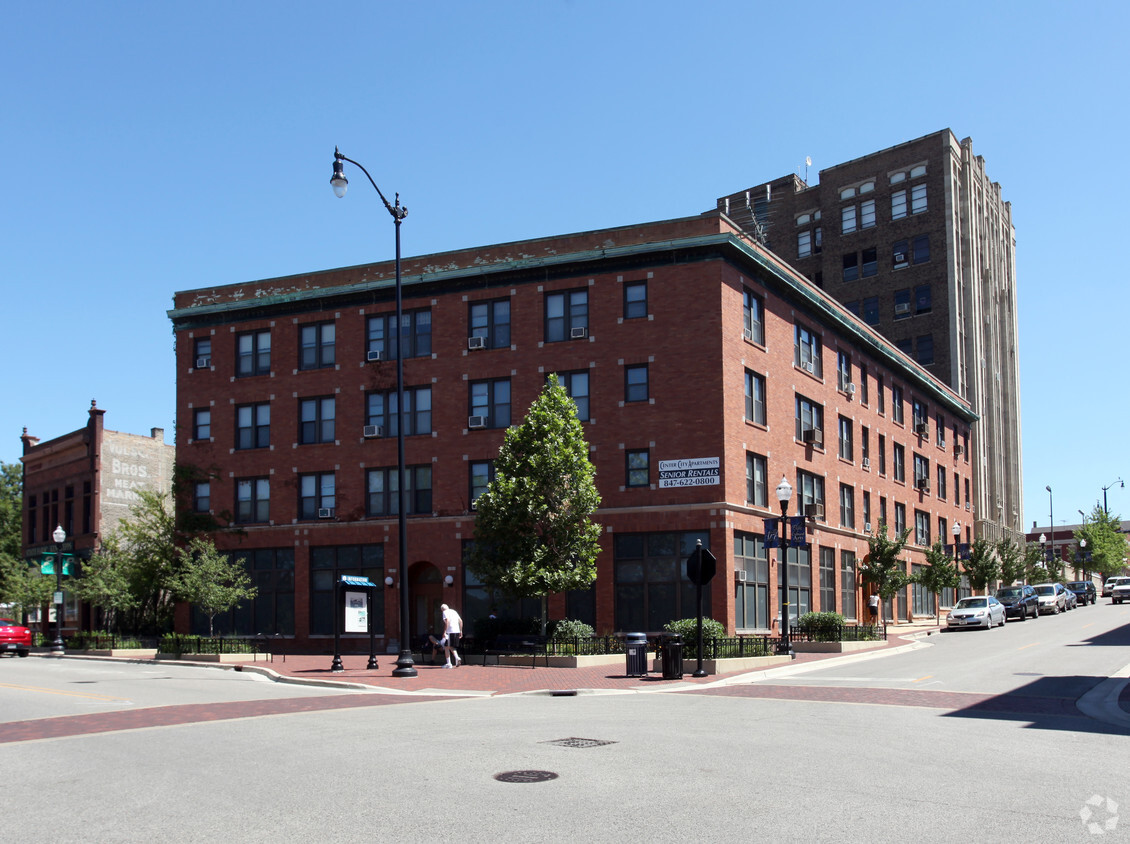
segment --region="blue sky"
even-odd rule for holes
[[[83,425],[91,398],[105,409],[108,428],[137,433],[174,428],[175,375],[168,310],[173,292],[391,258],[392,225],[373,192],[358,190],[338,201],[328,187],[334,145],[366,166],[388,196],[398,191],[408,209],[402,248],[410,255],[691,215],[711,208],[717,197],[803,168],[809,155],[813,182],[819,169],[948,127],[972,142],[1013,207],[1017,246],[1026,525],[1048,523],[1050,484],[1057,523],[1075,523],[1130,466],[1124,430],[1127,413],[1118,223],[1130,187],[1124,166],[1129,3],[897,2],[556,2],[305,3],[285,2],[54,2],[5,4],[0,40],[2,202],[0,206],[0,264],[7,307],[1,337],[0,461],[18,461],[22,428],[45,440]],[[1130,488],[1108,491],[1111,512],[1130,513]]]

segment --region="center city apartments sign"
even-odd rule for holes
[[[685,459],[659,461],[659,488],[716,485],[720,484],[720,459],[716,457]]]

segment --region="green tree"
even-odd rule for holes
[[[214,616],[229,611],[245,600],[253,599],[257,594],[257,590],[243,566],[224,553],[217,550],[210,538],[193,537],[186,546],[178,549],[179,567],[170,580],[169,586],[177,598],[194,605],[209,618],[209,637],[214,635]]]
[[[43,576],[37,566],[29,566],[20,558],[0,553],[0,583],[2,587],[0,594],[0,604],[11,605],[13,615],[19,620],[25,620],[28,611],[35,608],[49,606],[55,587],[55,576]]]
[[[888,528],[885,522],[880,522],[877,531],[868,538],[869,553],[859,565],[859,572],[862,582],[873,585],[881,599],[879,621],[883,624],[883,604],[901,589],[905,588],[910,579],[906,571],[906,564],[899,556],[905,547],[910,530],[906,528],[895,538],[888,537]]]
[[[1023,561],[1025,579],[1030,583],[1041,583],[1051,579],[1045,564],[1042,547],[1034,543],[1030,543],[1025,546]]]
[[[996,554],[1000,568],[1000,579],[1003,584],[1010,585],[1024,578],[1025,570],[1025,560],[1020,548],[1011,537],[1005,537],[996,544]]]
[[[940,623],[940,602],[938,597],[945,588],[956,589],[960,584],[960,576],[955,560],[946,553],[945,547],[940,538],[925,552],[926,564],[919,571],[912,576],[913,580],[933,595],[935,599],[936,618]]]
[[[467,567],[487,586],[516,598],[542,598],[542,632],[547,620],[547,595],[587,587],[595,580],[600,528],[591,518],[601,500],[595,484],[595,470],[588,456],[588,446],[573,402],[553,374],[542,392],[532,403],[522,423],[508,430],[495,465],[495,477],[477,500],[473,543],[466,558]]]
[[[129,628],[134,614],[141,602],[131,589],[130,577],[131,565],[123,562],[126,556],[122,553],[120,536],[111,532],[102,542],[100,552],[93,555],[83,563],[81,577],[71,581],[70,586],[78,598],[102,610],[101,626],[108,630],[120,631]]]
[[[1123,572],[1127,555],[1127,543],[1126,536],[1120,532],[1121,520],[1119,516],[1106,513],[1097,503],[1082,528],[1074,534],[1077,541],[1082,539],[1086,541],[1086,551],[1091,554],[1091,561],[1085,564],[1086,570],[1099,572],[1105,579]]]
[[[999,563],[996,557],[993,543],[985,539],[978,539],[972,545],[969,559],[965,561],[964,570],[970,586],[974,590],[985,590],[989,583],[999,578],[1001,570]]]

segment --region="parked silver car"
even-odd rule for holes
[[[1039,609],[1042,614],[1057,614],[1066,611],[1066,591],[1063,586],[1057,583],[1044,583],[1033,586],[1039,600]]]
[[[1119,604],[1125,601],[1130,601],[1130,577],[1117,577],[1111,578],[1106,582],[1111,583],[1111,593],[1112,603]]]
[[[1005,606],[994,596],[973,596],[960,599],[951,610],[947,619],[947,629],[957,629],[967,627],[978,627],[990,629],[994,626],[1005,624]]]

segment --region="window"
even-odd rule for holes
[[[879,311],[879,298],[875,296],[864,298],[862,304],[862,319],[869,325],[875,326],[879,324],[880,320]]]
[[[927,547],[931,545],[930,534],[930,521],[929,514],[915,509],[915,544],[920,546]]]
[[[331,443],[335,441],[335,400],[332,396],[300,400],[299,440],[300,444]]]
[[[557,373],[559,383],[564,387],[568,395],[575,403],[577,410],[577,416],[580,421],[590,421],[590,405],[589,374],[587,370],[571,372],[561,372]]]
[[[268,522],[269,517],[270,490],[268,478],[237,479],[237,498],[236,521],[240,523]]]
[[[921,314],[928,313],[932,310],[931,291],[930,284],[915,286],[915,310],[916,314]]]
[[[486,428],[509,428],[511,415],[510,402],[510,379],[500,379],[490,381],[472,382],[470,386],[470,416],[481,418]]]
[[[614,536],[613,548],[614,630],[661,630],[668,621],[695,615],[697,588],[685,576],[685,560],[695,549],[697,540],[701,540],[703,548],[709,548],[709,532],[619,533]],[[709,606],[711,586],[702,588],[704,605]]]
[[[432,432],[432,402],[431,387],[405,387],[403,391],[405,403],[405,436],[429,434]],[[369,393],[367,397],[366,425],[380,426],[382,436],[391,437],[397,436],[400,418],[398,412],[397,395],[396,390],[383,392]]]
[[[323,473],[305,474],[299,476],[299,519],[312,519],[324,516],[327,509],[331,515],[336,507],[335,488],[335,476],[333,472]]]
[[[759,344],[764,344],[764,306],[762,300],[747,289],[743,291],[743,324],[744,334],[747,339]]]
[[[493,460],[470,462],[470,482],[469,499],[473,506],[478,497],[486,491],[489,485],[494,479],[496,474]]]
[[[919,264],[928,262],[930,258],[929,235],[925,234],[917,236],[913,239],[913,264]]]
[[[624,283],[624,319],[646,318],[648,314],[647,282],[640,282]]]
[[[892,246],[892,268],[896,270],[909,266],[908,240],[898,240]]]
[[[798,258],[809,257],[812,253],[812,234],[810,230],[806,230],[798,233],[797,240]]]
[[[209,336],[204,338],[198,338],[194,340],[194,355],[193,368],[198,369],[203,369],[211,367],[212,342]]]
[[[317,635],[333,635],[335,627],[335,584],[343,574],[365,576],[378,587],[373,596],[372,625],[374,631],[383,631],[385,627],[383,586],[384,580],[384,549],[382,544],[310,547],[310,633]]]
[[[768,559],[762,536],[740,532],[734,532],[734,558],[735,571],[744,572],[744,578],[739,577],[736,587],[735,616],[736,627],[740,629],[769,629],[768,590],[769,586]]]
[[[799,394],[795,397],[796,417],[795,438],[800,441],[809,442],[823,448],[823,406]],[[810,431],[814,433],[805,435]]]
[[[864,229],[874,227],[876,223],[875,201],[872,199],[864,201],[860,205],[860,228]]]
[[[904,338],[901,338],[895,341],[895,345],[900,351],[909,356],[912,356],[913,352],[913,339],[908,337]]]
[[[194,512],[203,513],[210,511],[210,482],[198,482],[194,484],[193,503]]]
[[[824,505],[824,478],[798,469],[796,486],[798,497],[797,501],[798,511],[801,515],[807,515],[812,512],[809,508],[815,506],[822,509]]]
[[[906,518],[906,505],[897,501],[894,505],[895,529],[895,535],[900,537],[907,527]]]
[[[904,423],[903,388],[897,385],[892,385],[891,390],[892,416],[893,421],[900,424]]]
[[[914,476],[916,488],[928,488],[930,473],[930,467],[929,460],[923,456],[916,453],[913,455],[914,463]]]
[[[877,411],[881,414],[885,413],[885,392],[883,376],[879,375],[876,379],[877,383]]]
[[[915,358],[917,362],[925,366],[930,365],[934,363],[934,348],[933,339],[930,333],[925,335],[921,335],[917,338]]]
[[[648,364],[642,364],[625,366],[625,402],[640,402],[649,400],[648,379]]]
[[[747,502],[754,506],[767,507],[768,503],[767,459],[763,456],[747,452],[746,459],[746,470]]]
[[[911,403],[912,407],[912,420],[917,432],[918,426],[928,424],[929,418],[929,411],[926,403],[916,397],[912,397]]]
[[[844,392],[848,392],[852,382],[852,367],[850,355],[846,352],[837,350],[837,375],[838,389]]]
[[[766,382],[765,377],[746,369],[745,374],[745,420],[763,425],[767,424],[766,407]]]
[[[883,496],[880,496],[880,523],[884,525],[888,524],[887,514],[888,515],[887,497]]]
[[[864,525],[865,531],[871,523],[871,495],[869,491],[862,491],[862,511]]]
[[[190,628],[194,635],[208,636],[211,628],[219,636],[253,636],[257,634],[294,636],[294,548],[276,549],[262,548],[254,550],[228,553],[229,559],[241,566],[248,573],[257,589],[257,597],[240,603],[231,611],[218,614],[211,620],[197,607],[192,608]]]
[[[270,446],[270,403],[239,406],[236,409],[237,428],[236,449],[242,449],[265,448]]]
[[[838,455],[841,459],[853,461],[853,428],[852,421],[846,417],[840,416],[838,421],[839,447]]]
[[[554,293],[550,293],[545,295],[545,342],[557,342],[572,339],[579,339],[587,336],[588,322],[588,289],[583,289]]]
[[[243,376],[266,375],[270,373],[271,361],[271,335],[269,331],[242,333],[237,336],[237,376]]]
[[[861,456],[862,460],[869,463],[870,457],[870,433],[869,428],[865,426],[861,426],[861,437],[860,441],[861,447]]]
[[[379,517],[395,515],[399,514],[399,473],[396,467],[368,469],[366,473],[367,487],[367,515]],[[432,465],[406,466],[407,488],[406,493],[407,501],[406,514],[430,514],[432,509]]]
[[[946,425],[944,416],[941,412],[937,412],[935,418],[936,444],[940,447],[944,448],[946,444],[945,439]]]
[[[469,311],[470,337],[481,338],[484,346],[488,348],[505,348],[510,346],[510,299],[502,299],[492,301],[471,303]]]
[[[382,359],[395,359],[398,351],[402,349],[404,358],[425,357],[432,355],[432,327],[430,309],[402,311],[401,325],[404,331],[398,332],[395,313],[375,315],[368,319],[367,328],[367,353],[380,353]],[[504,312],[508,315],[508,301]],[[508,345],[508,341],[500,345]]]
[[[911,317],[911,293],[909,289],[901,289],[894,292],[894,320],[905,319]]]
[[[194,423],[193,440],[202,441],[210,439],[211,435],[210,429],[211,423],[211,411],[208,407],[194,410]]]
[[[855,205],[844,206],[841,211],[842,233],[847,234],[856,231],[857,227],[857,209]]]
[[[922,213],[928,210],[927,197],[927,184],[920,184],[911,187],[911,214],[917,214]]]
[[[650,482],[650,454],[648,449],[642,450],[632,450],[626,452],[626,487],[648,487]]]
[[[840,526],[842,527],[854,529],[855,525],[854,514],[854,490],[852,486],[848,484],[840,484]]]
[[[937,468],[937,483],[936,496],[941,500],[946,500],[946,478],[947,474],[944,466],[940,465]]]
[[[892,192],[891,197],[891,219],[894,220],[906,217],[907,213],[907,193],[905,189]]]
[[[885,475],[887,470],[886,463],[886,435],[880,434],[878,438],[878,466],[880,475]]]
[[[877,247],[871,247],[861,251],[862,271],[862,278],[872,277],[877,275]]]
[[[859,279],[859,258],[856,252],[843,254],[842,261],[842,281],[849,282]]]
[[[835,548],[819,547],[819,585],[820,611],[827,612],[834,612],[836,608],[835,559]]]
[[[845,619],[853,619],[857,618],[856,593],[856,558],[853,551],[841,550],[840,555],[841,612]]]
[[[794,352],[794,364],[819,378],[823,378],[822,365],[821,342],[819,336],[803,325],[798,323],[795,327]]]
[[[843,304],[845,309],[857,316],[861,316],[861,308],[859,300],[850,300],[843,302]]]
[[[896,481],[905,482],[905,450],[904,446],[898,443],[894,443],[892,448],[894,469],[893,476]]]
[[[333,367],[335,363],[335,324],[331,322],[300,326],[300,369],[305,370]]]
[[[860,377],[859,381],[860,389],[860,403],[866,406],[869,402],[868,376],[866,366],[861,363],[860,370]]]

